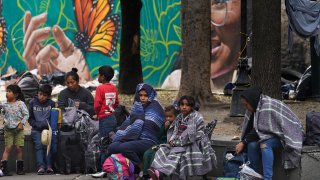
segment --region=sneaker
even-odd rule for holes
[[[45,171],[46,170],[42,167],[40,167],[37,172],[38,175],[44,175]]]
[[[108,174],[106,172],[102,171],[100,172],[96,172],[98,173],[92,174],[93,179],[94,178],[101,178],[106,176]]]
[[[50,167],[48,167],[46,173],[50,175],[54,174],[54,172],[52,168]]]

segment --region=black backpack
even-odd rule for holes
[[[241,153],[238,155],[236,155],[234,151],[227,151],[224,153],[223,168],[223,176],[226,177],[240,178],[240,174],[239,173],[241,169],[240,166],[241,166],[246,162],[247,158],[247,157],[246,153]],[[227,153],[231,153],[233,156],[232,158],[228,159],[226,157]]]
[[[309,112],[308,112],[306,116],[306,138],[304,142],[305,145],[316,145],[320,146],[320,112],[316,112],[313,111]]]
[[[129,113],[125,106],[122,105],[118,105],[114,112],[112,113],[115,115],[117,122],[117,127],[119,127],[126,119],[129,115]]]

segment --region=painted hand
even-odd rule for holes
[[[46,22],[47,17],[47,13],[45,13],[32,17],[30,12],[26,11],[24,18],[24,28],[23,26],[25,37],[24,35],[23,45],[24,47],[23,58],[29,70],[38,69],[38,75],[49,74],[55,71],[59,71],[66,72],[70,71],[74,67],[78,69],[78,73],[81,80],[83,82],[91,80],[90,72],[84,57],[82,53],[79,49],[75,47],[71,40],[67,37],[63,31],[57,24],[52,27],[48,27],[38,28]],[[60,50],[60,52],[53,45],[49,44],[45,45],[41,42],[45,40],[50,36],[51,30],[55,40]]]

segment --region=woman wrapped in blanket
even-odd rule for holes
[[[154,160],[149,170],[149,174],[152,179],[160,179],[162,175],[172,176],[172,179],[185,179],[190,176],[204,175],[211,171],[216,162],[216,157],[213,149],[207,135],[205,135],[204,130],[205,126],[202,115],[198,112],[194,110],[195,106],[195,101],[193,97],[187,96],[182,96],[178,103],[181,112],[173,123],[174,123],[174,128],[170,128],[167,133],[167,140],[168,144],[161,144],[159,150],[156,152]]]
[[[136,165],[140,165],[144,152],[153,146],[159,143],[159,132],[161,127],[164,123],[165,118],[164,111],[162,107],[159,103],[156,98],[157,94],[155,90],[148,84],[141,83],[137,85],[135,96],[133,105],[130,112],[130,115],[123,123],[119,128],[119,129],[113,137],[113,142],[109,145],[108,150],[108,155],[114,154],[121,153],[126,157],[132,161]]]
[[[303,129],[299,119],[291,110],[287,105],[280,101],[269,97],[263,94],[261,88],[257,87],[252,87],[242,92],[241,97],[241,101],[247,110],[244,121],[241,139],[242,141],[236,145],[236,153],[238,154],[246,150],[250,163],[250,167],[256,171],[261,173],[261,159],[262,161],[262,165],[263,175],[265,180],[272,180],[273,172],[273,163],[274,157],[273,150],[279,148],[283,148],[283,160],[284,168],[287,169],[298,167],[300,162],[303,137]]]

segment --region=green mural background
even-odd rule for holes
[[[141,59],[144,77],[144,81],[156,87],[160,87],[165,78],[170,71],[173,64],[180,50],[181,43],[180,28],[180,0],[143,0],[143,5],[141,13]],[[3,0],[3,15],[7,23],[8,39],[6,51],[0,56],[0,68],[3,72],[11,65],[20,72],[27,69],[22,57],[24,49],[22,44],[23,40],[23,19],[25,11],[30,11],[33,16],[46,12],[48,13],[48,17],[46,25],[51,27],[57,23],[72,41],[77,30],[77,26],[73,9],[73,4],[72,0]],[[98,68],[102,65],[110,65],[115,69],[119,71],[119,64],[120,38],[118,38],[117,49],[112,57],[108,57],[98,52],[87,52],[85,55],[92,77],[96,77]],[[115,0],[113,14],[121,15],[120,0]],[[42,44],[52,44],[57,47],[52,35]],[[121,36],[121,24],[119,30],[119,36]]]
[[[159,88],[168,74],[170,72],[174,62],[178,55],[181,47],[181,39],[180,16],[180,7],[181,3],[180,0],[143,0],[143,5],[141,15],[141,26],[140,30],[141,34],[141,59],[143,67],[143,73],[145,82],[149,83]]]

